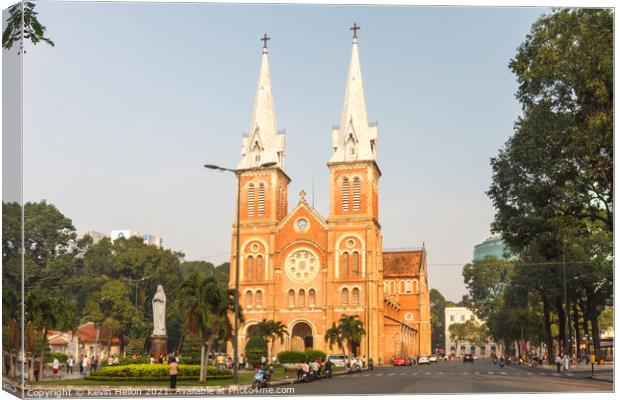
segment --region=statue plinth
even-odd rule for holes
[[[167,348],[167,339],[168,339],[167,335],[151,335],[151,356],[155,358],[158,362],[160,355],[163,359],[168,355]]]

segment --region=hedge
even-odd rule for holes
[[[114,364],[120,366],[136,364],[150,364],[150,357],[146,356],[141,356],[143,357],[136,357],[135,359],[131,357],[124,357],[120,358],[118,364]],[[102,361],[101,365],[104,367],[108,365],[107,358]]]
[[[285,351],[278,353],[277,358],[280,363],[299,363],[303,361],[310,362],[314,361],[318,358],[325,360],[327,355],[323,352],[318,350],[306,350],[305,352],[293,351]]]
[[[111,382],[127,382],[129,381],[134,382],[165,382],[169,380],[169,376],[161,377],[122,377],[100,376],[84,376],[83,379],[88,381]],[[224,380],[230,378],[230,375],[211,375],[207,374],[207,381],[218,380]],[[199,381],[199,376],[178,376],[176,381]]]
[[[118,378],[160,378],[169,377],[169,366],[166,364],[131,364],[123,366],[107,366],[91,373],[89,377]],[[199,377],[200,366],[194,365],[179,365],[179,373],[178,378],[187,377]],[[227,377],[232,374],[226,370],[219,371],[215,366],[208,366],[207,375]]]
[[[68,355],[64,353],[58,352],[52,352],[50,353],[45,355],[45,362],[48,363],[53,362],[53,359],[56,358],[58,359],[62,367],[65,364],[68,358]]]

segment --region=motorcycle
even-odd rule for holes
[[[309,373],[305,374],[304,378],[304,382],[308,383],[313,381],[316,380],[320,380],[322,377],[320,373],[320,371],[311,370]]]
[[[325,378],[332,378],[333,375],[332,370],[332,366],[328,366],[326,365],[323,370],[322,377]]]
[[[252,383],[252,388],[255,389],[267,388],[269,382],[271,378],[271,374],[267,373],[263,370],[261,369],[256,373],[254,381]]]
[[[373,369],[374,371],[374,364],[371,358],[370,360],[369,358],[368,363],[368,370],[372,371]]]
[[[500,361],[500,367],[503,368],[505,363],[503,357]]]

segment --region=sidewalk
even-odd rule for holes
[[[580,363],[571,365],[569,370],[565,371],[562,367],[559,374],[565,374],[570,373],[585,378],[613,382],[614,363],[613,362],[607,362],[603,365],[594,364],[594,372],[592,375],[592,367],[590,364]],[[540,365],[536,367],[532,367],[527,364],[520,365],[512,363],[511,366],[516,367],[530,371],[539,370],[551,370],[555,372],[557,368],[555,364],[550,365],[546,364]]]

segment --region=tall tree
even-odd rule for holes
[[[3,48],[9,50],[16,42],[20,44],[19,52],[23,51],[25,53],[23,46],[23,40],[30,40],[35,45],[42,41],[54,47],[54,42],[45,36],[46,27],[41,24],[37,18],[38,13],[34,11],[35,5],[33,2],[21,2],[12,6],[9,10],[9,16],[6,22],[6,27],[3,33],[2,42],[3,40]]]

